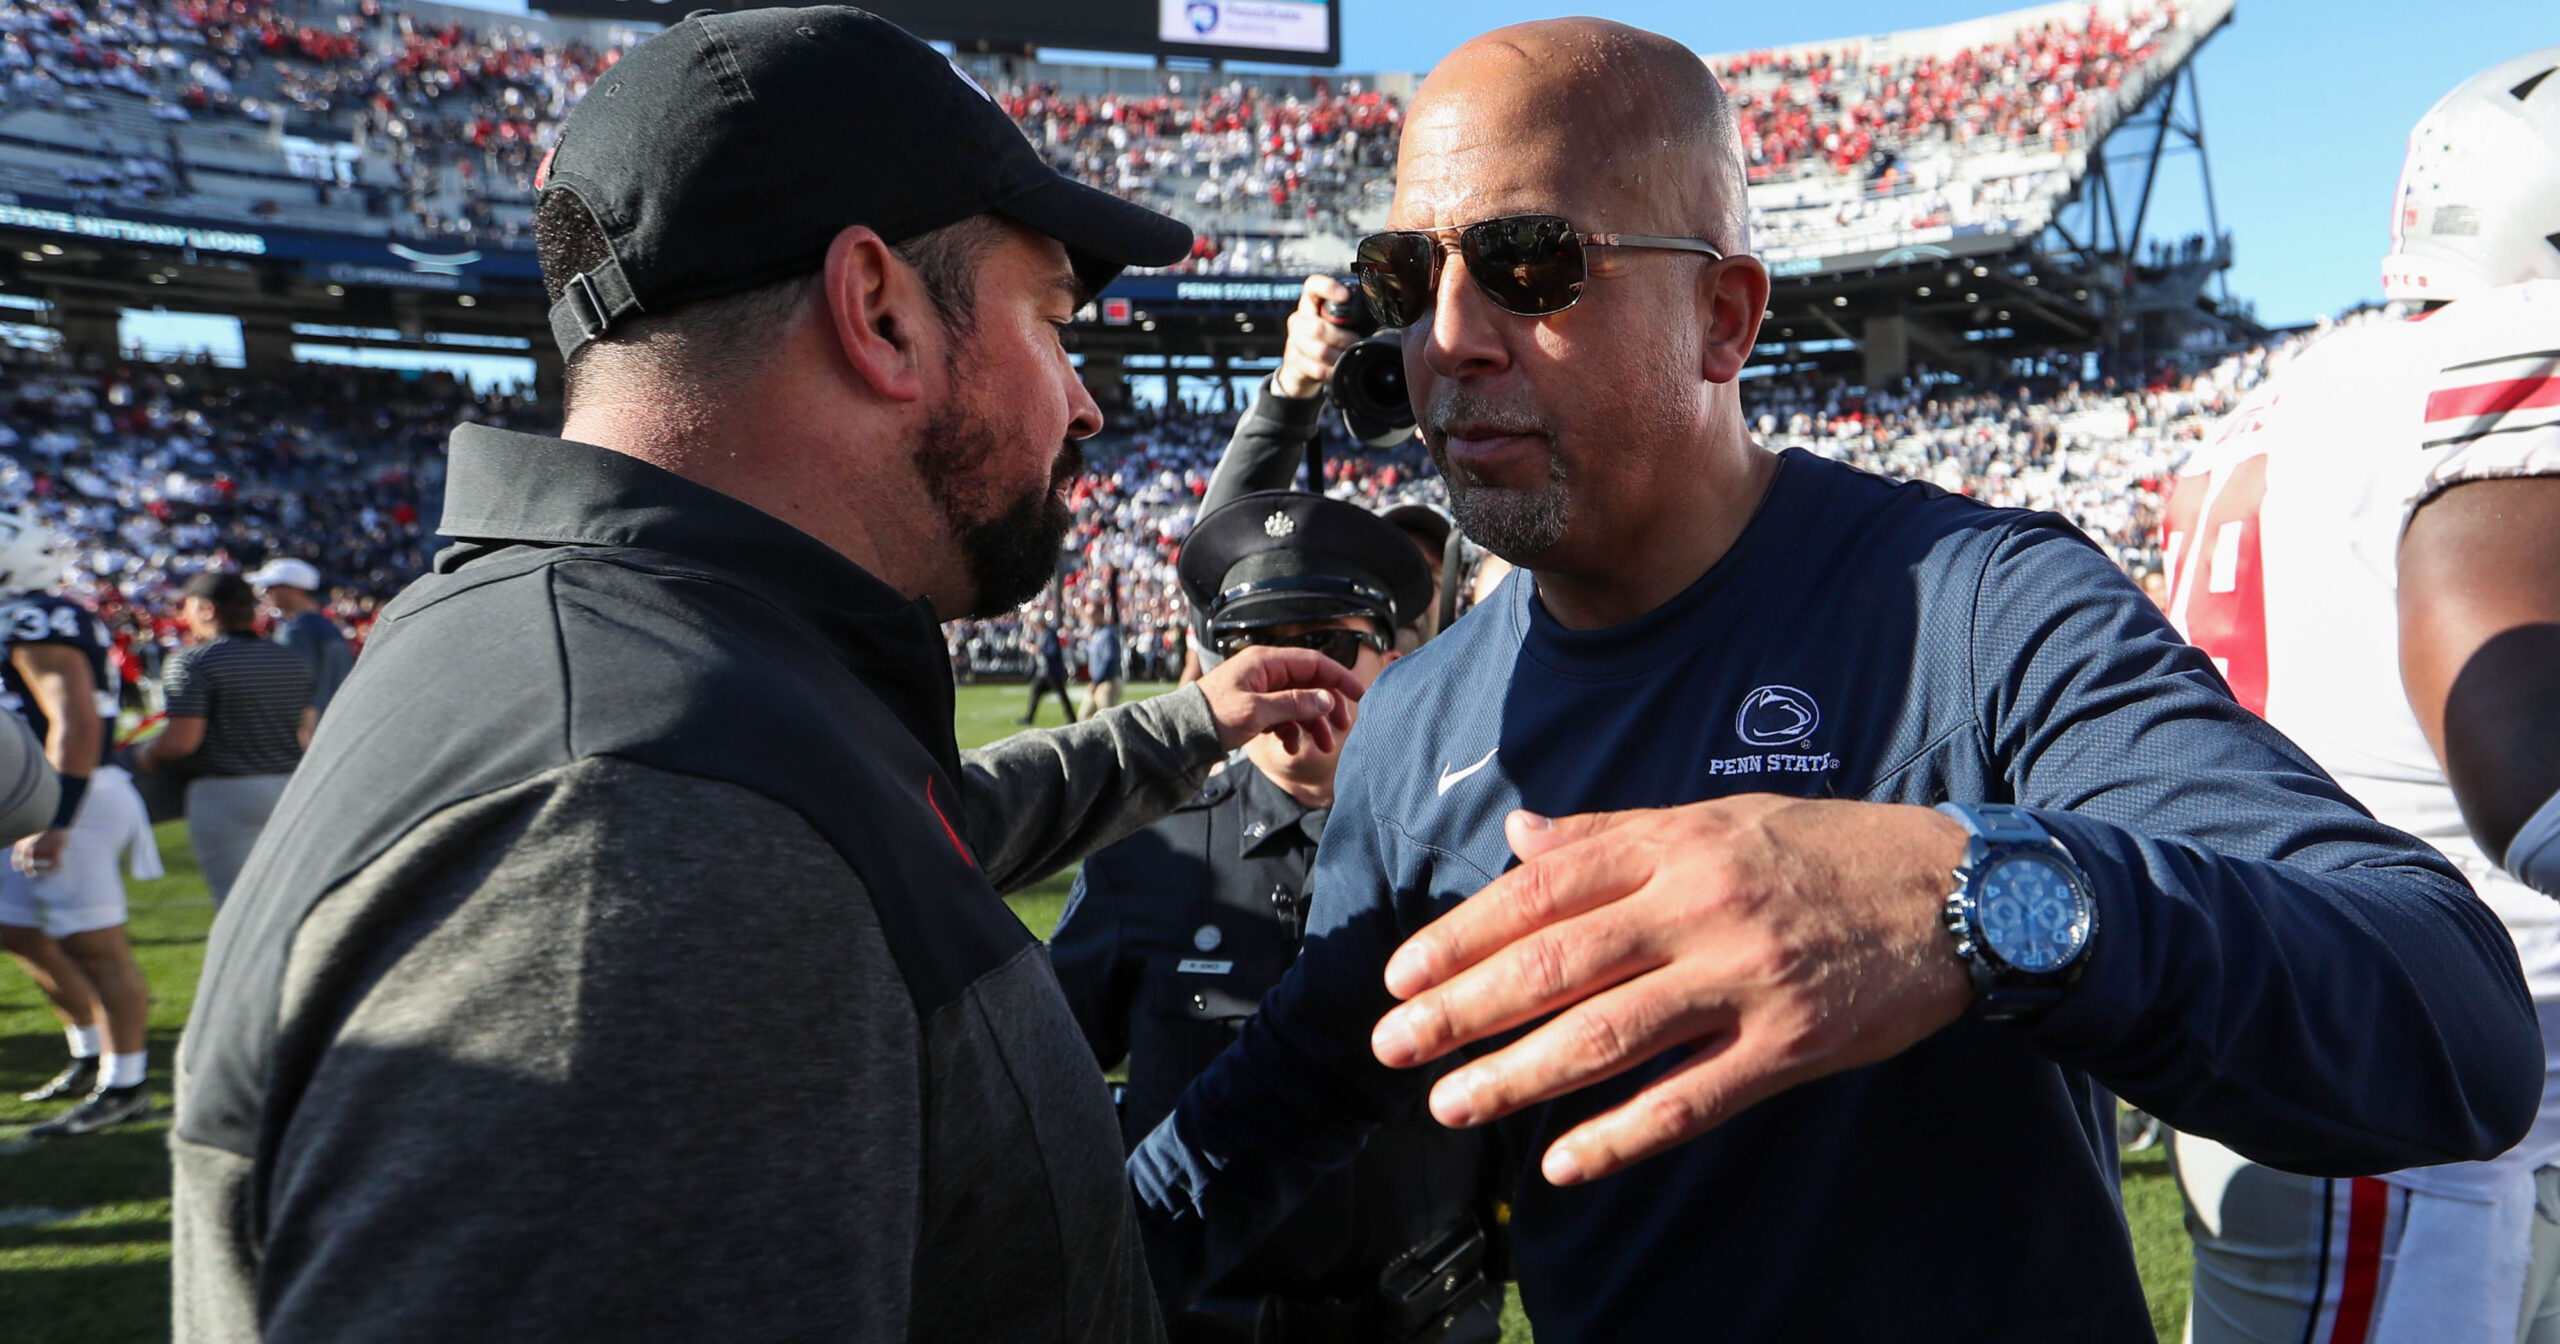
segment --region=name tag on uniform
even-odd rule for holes
[[[1186,959],[1179,962],[1177,966],[1178,973],[1193,974],[1223,975],[1232,972],[1233,961],[1220,960]]]

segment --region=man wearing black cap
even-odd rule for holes
[[[569,377],[564,438],[457,429],[437,568],[390,605],[217,923],[181,1059],[173,1208],[177,1339],[1149,1340],[1161,1333],[1136,1245],[1109,1102],[1035,941],[997,898],[1188,798],[1220,755],[1267,728],[1333,746],[1360,686],[1312,650],[1261,650],[1191,690],[964,756],[938,618],[1011,610],[1048,580],[1067,521],[1062,492],[1100,418],[1060,343],[1074,309],[1117,268],[1184,256],[1187,229],[1053,174],[995,106],[934,50],[861,10],[813,7],[694,16],[632,50],[569,115],[548,167],[535,225]]]
[[[1183,1088],[1236,1034],[1298,954],[1309,896],[1308,877],[1332,800],[1338,752],[1303,742],[1296,751],[1262,738],[1174,814],[1087,860],[1050,946],[1052,965],[1098,1062],[1129,1064],[1120,1125],[1131,1147],[1171,1111]],[[1373,1136],[1352,1169],[1332,1176],[1197,1306],[1167,1322],[1175,1344],[1308,1341],[1489,1341],[1499,1337],[1499,1290],[1483,1276],[1489,1156],[1481,1135],[1438,1126],[1418,1103]],[[1431,600],[1430,576],[1419,552],[1396,526],[1354,505],[1305,492],[1250,493],[1203,517],[1182,548],[1176,571],[1219,651],[1232,655],[1250,647],[1313,648],[1343,663],[1364,686],[1397,657],[1395,638]],[[1405,1273],[1428,1261],[1438,1273]]]

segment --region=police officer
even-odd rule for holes
[[[1129,1065],[1120,1119],[1132,1147],[1170,1111],[1185,1085],[1229,1044],[1297,955],[1309,896],[1307,881],[1332,799],[1336,753],[1255,742],[1175,813],[1086,860],[1049,950],[1059,980],[1099,1063]],[[1499,1338],[1499,1267],[1487,1257],[1493,1225],[1484,1132],[1444,1129],[1417,1103],[1405,1118],[1380,1130],[1353,1166],[1328,1178],[1259,1249],[1169,1329],[1174,1342],[1491,1341]],[[1202,518],[1180,553],[1177,574],[1218,652],[1230,655],[1251,644],[1321,649],[1367,684],[1394,658],[1397,635],[1426,612],[1434,591],[1422,553],[1400,528],[1354,505],[1298,491],[1248,493]]]

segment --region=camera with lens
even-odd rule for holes
[[[1415,434],[1416,417],[1408,394],[1404,372],[1401,330],[1380,331],[1375,317],[1356,291],[1349,303],[1324,302],[1321,309],[1325,319],[1365,337],[1339,358],[1329,384],[1330,395],[1352,437],[1366,447],[1379,450],[1400,444]]]

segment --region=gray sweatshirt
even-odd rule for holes
[[[785,524],[636,461],[565,442],[466,427],[455,435],[445,531],[459,542],[388,611],[221,916],[181,1058],[174,1153],[177,1340],[1152,1340],[1161,1334],[1136,1243],[1112,1106],[1037,944],[997,897],[1129,832],[1193,793],[1220,752],[1215,727],[1196,689],[966,754],[951,743],[949,678],[932,616]]]

